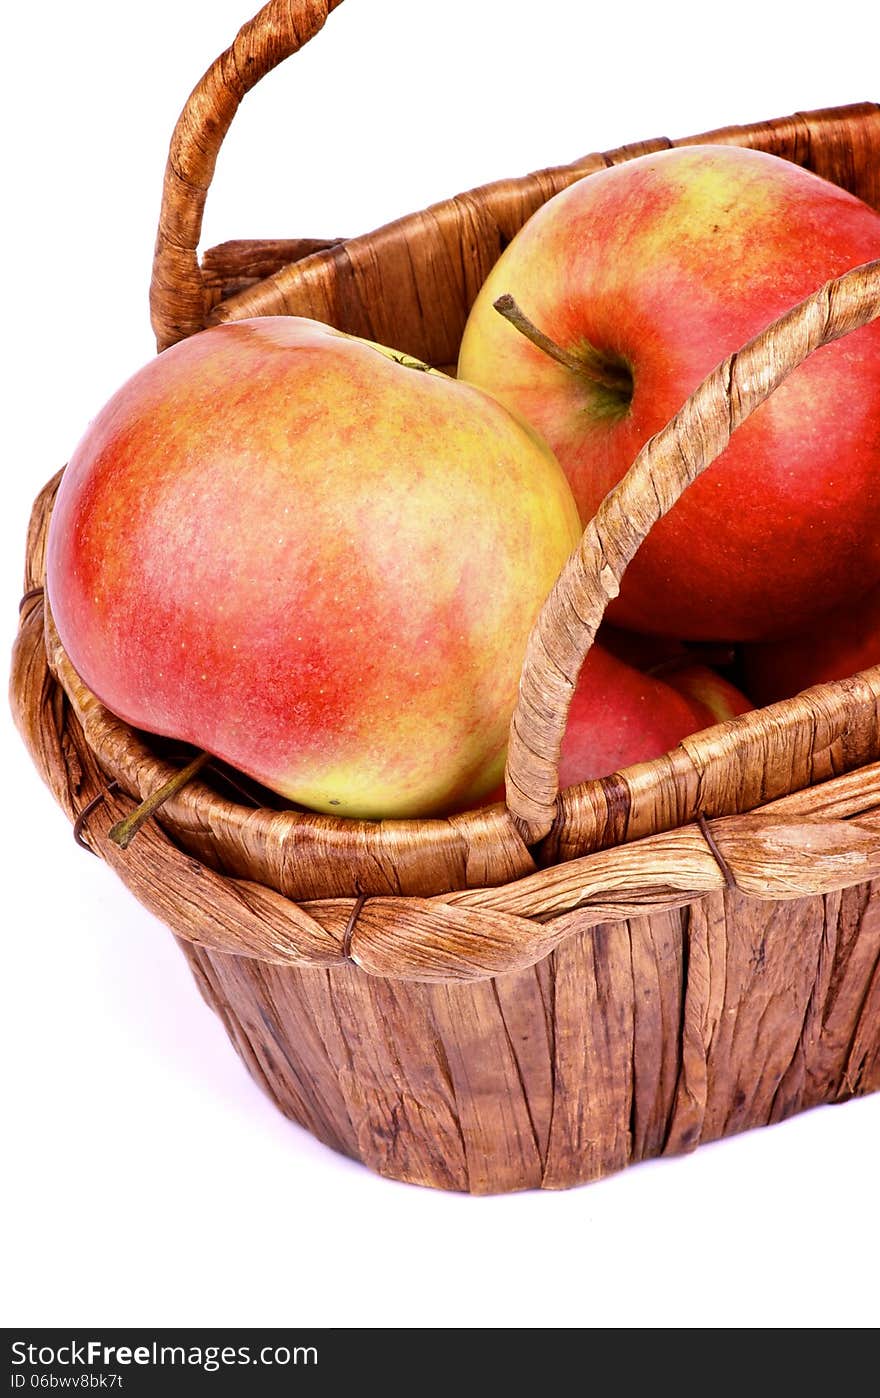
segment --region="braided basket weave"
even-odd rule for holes
[[[17,722],[37,767],[87,843],[176,935],[206,1000],[217,1011],[248,1068],[282,1110],[331,1146],[396,1179],[478,1193],[570,1185],[880,1087],[880,883],[880,667],[693,736],[664,758],[558,793],[556,763],[572,687],[608,600],[648,529],[722,449],[735,428],[811,350],[880,314],[880,264],[869,264],[828,285],[719,367],[650,444],[592,521],[541,614],[529,644],[511,736],[505,804],[444,819],[375,822],[336,819],[263,804],[200,776],[171,798],[124,852],[107,837],[110,826],[175,772],[167,750],[110,715],[74,674],[55,634],[42,591],[46,532],[58,476],[34,503],[11,691]],[[228,243],[197,258],[201,218],[219,147],[245,91],[317,32],[339,0],[271,0],[206,74],[189,99],[172,138],[150,295],[159,349],[218,321],[281,313],[308,315],[446,367],[453,365],[469,307],[496,257],[532,212],[552,194],[596,170],[672,144],[719,143],[758,147],[805,165],[880,208],[880,107],[870,103],[704,134],[681,143],[656,140],[475,190],[347,242]]]

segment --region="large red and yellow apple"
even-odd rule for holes
[[[492,270],[471,311],[461,347],[459,375],[487,389],[532,422],[558,455],[586,522],[647,441],[723,358],[831,277],[880,255],[880,214],[837,186],[781,158],[744,148],[695,146],[649,154],[584,178],[543,205],[525,224]],[[626,627],[691,639],[746,640],[800,630],[828,609],[880,581],[880,326],[878,322],[814,353],[738,431],[727,449],[654,529],[630,566],[608,617]],[[504,295],[519,308],[522,333],[493,307]]]
[[[140,728],[194,743],[305,806],[354,817],[425,815],[476,802],[499,781],[528,632],[580,531],[572,494],[554,456],[526,425],[481,391],[321,324],[298,318],[265,318],[210,329],[167,350],[130,379],[92,422],[64,473],[50,525],[47,589],[60,638],[76,671],[112,712]]]

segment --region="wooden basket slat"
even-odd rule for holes
[[[200,262],[207,295],[207,307],[209,312],[221,301],[250,289],[285,267],[317,252],[326,250],[343,242],[340,238],[325,239],[302,238],[266,240],[231,240],[206,250]]]

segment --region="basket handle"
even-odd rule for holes
[[[528,641],[516,709],[512,718],[505,780],[507,806],[523,837],[530,845],[548,834],[555,817],[560,749],[575,684],[608,603],[617,595],[623,573],[655,522],[669,511],[692,481],[710,466],[726,446],[731,434],[806,357],[819,348],[880,316],[880,263],[879,259],[846,272],[791,309],[710,373],[668,424],[644,445],[629,471],[607,495],[563,569],[539,615]]]
[[[212,180],[219,149],[244,95],[267,73],[313,38],[342,0],[270,0],[238,33],[230,47],[212,64],[191,93],[174,128],[166,167],[150,289],[151,319],[159,351],[204,328],[207,309],[207,293],[197,254],[206,197]]]

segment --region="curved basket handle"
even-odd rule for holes
[[[823,345],[861,327],[880,315],[880,263],[879,259],[856,268],[835,279],[790,310],[741,349],[724,360],[695,391],[667,426],[646,443],[628,472],[604,500],[563,569],[534,626],[527,647],[517,705],[511,724],[506,775],[506,803],[525,841],[531,844],[547,835],[555,817],[560,749],[575,683],[608,603],[617,595],[623,573],[655,522],[669,511],[690,483],[712,464],[728,443],[731,434],[809,354]]]
[[[205,202],[214,172],[218,152],[243,97],[267,73],[313,38],[342,0],[271,0],[241,29],[230,47],[212,64],[189,96],[173,132],[167,161],[150,288],[151,319],[159,351],[204,327],[207,303],[206,290],[197,254]]]

